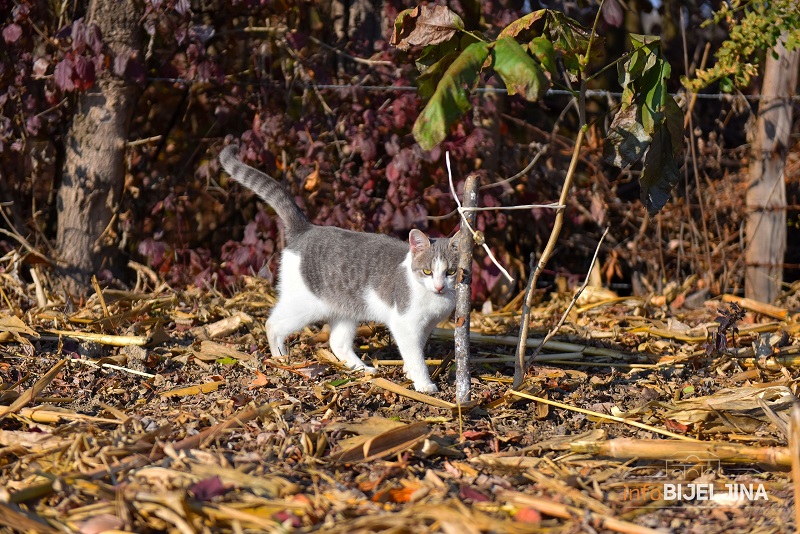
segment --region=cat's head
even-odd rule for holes
[[[409,243],[411,254],[411,270],[415,277],[427,290],[437,294],[444,294],[454,291],[458,259],[458,234],[449,239],[443,238],[432,241],[421,231],[414,229],[409,233]]]

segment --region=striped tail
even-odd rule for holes
[[[272,207],[284,224],[289,233],[301,233],[309,228],[311,224],[290,196],[275,179],[260,171],[241,162],[237,157],[238,149],[235,145],[229,145],[222,150],[219,155],[220,162],[231,178],[251,190]]]

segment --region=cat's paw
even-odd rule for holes
[[[353,371],[363,371],[365,374],[370,375],[376,374],[378,373],[377,369],[371,366],[365,364],[359,361],[360,362],[355,362],[351,364],[350,362],[345,362],[346,367]]]
[[[414,383],[414,389],[419,392],[424,393],[434,393],[438,392],[438,388],[434,383],[430,382],[430,383]]]

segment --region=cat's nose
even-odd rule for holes
[[[435,285],[434,287],[437,293],[442,293],[444,289],[444,285]]]

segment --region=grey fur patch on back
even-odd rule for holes
[[[287,243],[287,249],[297,252],[301,258],[301,272],[304,280],[312,292],[340,313],[355,317],[365,317],[368,308],[364,298],[368,289],[374,290],[383,301],[391,306],[397,306],[401,312],[410,306],[410,291],[403,262],[407,257],[409,249],[406,243],[386,235],[355,232],[333,227],[313,226],[308,230]]]

